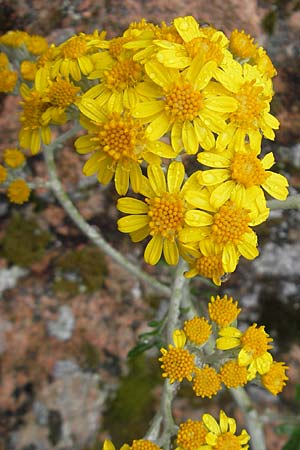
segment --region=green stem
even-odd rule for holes
[[[244,388],[240,387],[236,389],[229,389],[232,395],[236,402],[243,412],[245,416],[246,424],[248,430],[251,438],[250,443],[250,448],[254,450],[267,450],[266,448],[264,434],[261,420],[249,397]]]
[[[171,291],[169,287],[161,283],[143,271],[136,265],[132,263],[125,257],[108,243],[102,236],[99,231],[87,223],[64,190],[60,181],[57,175],[56,166],[54,156],[54,150],[61,146],[65,141],[76,134],[80,128],[76,124],[73,128],[62,135],[55,141],[49,145],[44,147],[44,154],[45,160],[48,170],[51,188],[55,196],[64,209],[80,230],[98,247],[107,255],[109,256],[122,267],[134,276],[147,283],[163,295],[170,296]]]
[[[281,209],[300,209],[300,194],[290,195],[286,200],[282,201],[278,200],[271,200],[267,202],[267,206],[272,210]]]

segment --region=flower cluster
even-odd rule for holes
[[[274,395],[280,393],[285,385],[288,378],[286,374],[287,366],[282,362],[274,361],[270,352],[272,339],[265,331],[264,326],[258,327],[256,323],[252,324],[244,332],[235,326],[240,310],[236,301],[226,295],[222,297],[212,297],[208,307],[209,320],[204,317],[194,317],[189,320],[185,321],[183,329],[176,330],[173,335],[174,346],[170,344],[168,349],[161,348],[162,355],[159,359],[163,371],[162,376],[169,379],[171,384],[176,381],[181,382],[186,379],[192,383],[194,392],[196,396],[211,398],[221,390],[223,385],[227,388],[235,388],[246,385],[250,380],[261,385]]]
[[[214,450],[227,450],[229,449],[244,450],[250,449],[248,444],[250,437],[244,428],[239,435],[236,432],[236,422],[233,418],[229,417],[221,410],[219,414],[219,422],[210,414],[203,414],[202,419],[198,421],[189,419],[179,425],[177,436],[175,438],[176,450]],[[142,439],[133,440],[132,445],[124,444],[120,450],[161,450],[161,448],[150,440]],[[111,441],[106,440],[103,445],[103,450],[115,450],[115,447]]]
[[[4,187],[7,188],[7,196],[11,203],[22,204],[28,200],[30,195],[30,189],[23,177],[22,169],[26,161],[25,154],[16,148],[6,148],[3,153],[3,164],[0,163],[0,187]]]
[[[103,32],[95,31],[91,34],[80,33],[57,45],[48,45],[44,38],[17,31],[9,32],[0,37],[0,47],[11,57],[11,64],[18,59],[20,93],[23,98],[21,105],[19,142],[21,147],[36,155],[42,145],[51,143],[51,127],[64,124],[71,120],[79,121],[86,132],[75,140],[75,151],[86,156],[82,172],[87,176],[96,175],[101,184],[113,182],[120,197],[116,207],[126,215],[118,220],[118,230],[129,234],[133,242],[147,241],[144,256],[147,263],[155,266],[163,256],[168,265],[177,265],[180,255],[188,262],[189,268],[185,277],[203,276],[212,279],[215,284],[220,285],[226,274],[234,271],[241,256],[251,260],[258,255],[257,236],[253,228],[266,220],[269,214],[265,194],[284,201],[288,194],[286,178],[270,170],[274,163],[274,157],[271,152],[260,158],[262,138],[273,140],[280,123],[270,112],[270,105],[273,95],[272,78],[277,74],[264,48],[258,46],[251,37],[242,31],[234,30],[229,38],[221,31],[211,26],[202,26],[191,16],[175,18],[170,26],[164,23],[155,25],[144,20],[132,23],[121,36],[108,40]]]

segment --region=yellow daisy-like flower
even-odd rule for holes
[[[169,378],[170,384],[176,381],[182,382],[185,378],[189,381],[191,381],[195,370],[195,366],[194,362],[195,356],[186,349],[184,347],[186,340],[183,330],[175,330],[173,334],[173,339],[175,347],[169,344],[168,349],[162,348],[160,350],[163,356],[158,360],[162,363],[161,367],[163,371],[162,376],[165,378]]]
[[[48,43],[46,39],[42,36],[38,35],[30,35],[26,38],[25,42],[27,49],[34,55],[40,55],[46,51],[48,47]]]
[[[221,377],[214,368],[206,365],[202,368],[196,368],[194,377],[193,382],[193,389],[196,396],[212,398],[212,396],[216,395],[221,388]]]
[[[221,132],[216,141],[217,149],[224,150],[228,145],[239,149],[243,149],[245,144],[245,138],[249,139],[250,147],[259,151],[261,144],[262,135],[271,140],[274,140],[275,135],[273,130],[279,128],[279,122],[274,116],[270,114],[270,104],[273,94],[272,83],[270,79],[264,79],[256,66],[252,66],[246,63],[242,65],[234,61],[224,69],[218,69],[214,76],[234,98],[237,102],[237,108],[230,115],[227,127]]]
[[[244,332],[242,332],[238,329],[234,327],[228,327],[222,328],[219,332],[220,338],[217,339],[216,344],[217,348],[221,350],[227,350],[238,347],[241,348],[238,355],[238,363],[240,366],[244,366],[248,368],[248,380],[253,379],[256,375],[257,371],[261,376],[270,370],[273,360],[272,355],[267,351],[273,346],[269,343],[273,341],[265,331],[264,326],[257,327],[256,322]]]
[[[224,95],[216,95],[205,90],[215,69],[215,62],[211,61],[201,67],[196,56],[187,70],[181,72],[177,69],[168,68],[157,61],[150,61],[145,64],[145,69],[149,77],[160,89],[152,95],[149,88],[148,95],[150,100],[138,104],[133,110],[133,114],[149,123],[147,130],[148,135],[151,140],[159,139],[169,131],[171,132],[171,142],[176,154],[184,148],[188,154],[195,154],[200,144],[206,151],[214,146],[215,140],[214,133],[220,134],[226,127],[225,118],[237,108],[237,102],[232,96]]]
[[[23,44],[25,44],[29,37],[29,35],[27,32],[18,30],[11,30],[4,34],[0,37],[0,43],[7,46],[11,47],[16,48],[20,47]]]
[[[257,45],[253,42],[254,38],[244,32],[244,30],[240,31],[236,29],[230,34],[230,49],[235,56],[239,58],[244,59],[252,58],[256,55],[257,51]]]
[[[168,67],[183,69],[191,65],[194,57],[199,57],[199,63],[202,68],[207,62],[215,61],[215,68],[221,65],[229,59],[232,59],[231,53],[227,50],[228,40],[222,32],[210,27],[200,27],[196,20],[191,16],[174,18],[173,24],[183,41],[182,43],[171,42],[164,40],[154,40],[154,43],[160,48],[156,55],[159,62]]]
[[[184,220],[188,207],[184,199],[184,191],[188,182],[182,186],[185,174],[184,164],[174,161],[169,166],[166,177],[161,167],[157,165],[148,165],[148,180],[145,181],[140,192],[146,196],[145,201],[127,197],[118,200],[117,207],[121,212],[131,214],[118,220],[118,229],[124,233],[129,233],[133,242],[137,242],[141,241],[149,235],[152,236],[146,247],[144,254],[145,261],[149,264],[153,265],[157,264],[161,257],[162,252],[167,263],[171,265],[177,265],[179,259],[180,245],[178,238],[179,233],[184,225]]]
[[[107,47],[107,43],[104,41],[105,35],[104,31],[99,34],[96,30],[92,35],[90,34],[81,33],[73,36],[58,46],[56,51],[57,55],[51,67],[51,77],[55,78],[60,74],[66,78],[72,77],[76,81],[81,81],[82,75],[87,76],[94,70],[94,64],[91,56],[95,53],[97,53],[99,48],[103,47],[103,48]]]
[[[80,87],[74,85],[71,81],[63,79],[59,74],[55,80],[51,80],[49,72],[46,70],[39,69],[35,79],[35,86],[43,101],[47,106],[47,110],[43,113],[42,120],[46,123],[64,124],[67,120],[67,108],[78,103],[79,97]]]
[[[0,70],[0,92],[5,93],[9,93],[13,91],[16,85],[18,79],[18,75],[17,72],[5,69],[4,70]]]
[[[0,183],[2,183],[6,181],[7,177],[7,171],[5,167],[1,164],[0,165]]]
[[[244,386],[248,381],[247,377],[248,373],[247,368],[239,365],[238,361],[234,360],[230,360],[221,366],[220,371],[220,375],[222,383],[224,383],[227,388],[236,388],[239,386]]]
[[[256,54],[254,59],[253,60],[259,71],[262,75],[263,77],[272,78],[277,75],[277,72],[271,61],[270,57],[267,54],[263,47],[259,47]]]
[[[286,177],[268,170],[275,163],[273,153],[267,153],[261,161],[257,156],[259,152],[246,145],[244,151],[236,151],[232,149],[227,149],[220,154],[211,152],[203,152],[198,154],[197,158],[199,162],[207,166],[214,167],[210,170],[200,171],[198,177],[199,183],[208,186],[215,186],[210,197],[211,204],[218,208],[227,201],[234,190],[239,191],[241,196],[247,196],[250,188],[256,187],[258,189],[262,188],[273,197],[279,200],[285,200],[288,194],[288,182]],[[251,195],[253,195],[253,189],[250,189]]]
[[[233,418],[227,417],[224,411],[220,410],[219,423],[215,420],[215,418],[209,414],[205,414],[202,416],[202,420],[208,431],[208,433],[206,436],[206,445],[200,446],[198,450],[245,450],[249,449],[249,445],[246,444],[250,441],[250,437],[246,431],[247,430],[242,430],[241,435],[236,435],[236,422]]]
[[[22,179],[17,179],[10,183],[9,187],[8,185],[7,195],[11,203],[22,204],[27,201],[28,201],[30,194],[30,189],[26,182]]]
[[[4,161],[9,167],[13,168],[17,168],[21,166],[25,161],[25,157],[23,153],[17,149],[6,149],[4,152]]]
[[[216,245],[221,249],[222,257],[223,272],[230,273],[235,270],[238,260],[241,255],[250,260],[258,256],[257,243],[257,237],[254,231],[250,227],[263,222],[267,218],[269,214],[264,197],[258,198],[255,191],[251,199],[240,195],[239,192],[234,192],[229,200],[219,208],[215,208],[210,201],[211,192],[207,189],[203,189],[199,191],[188,190],[185,195],[186,202],[191,205],[202,210],[195,209],[191,209],[186,213],[185,218],[186,226],[180,234],[180,239],[185,243],[199,241],[203,240],[203,234],[206,234],[205,240],[208,248],[211,247],[211,253]]]
[[[220,327],[223,328],[229,326],[237,317],[241,311],[241,308],[238,308],[238,302],[233,300],[232,296],[228,298],[226,294],[221,298],[218,294],[215,299],[212,295],[208,306],[208,310],[210,318],[213,321]]]
[[[22,83],[20,90],[23,100],[21,103],[22,109],[20,120],[22,125],[19,135],[19,140],[21,147],[30,149],[31,153],[35,154],[39,152],[42,142],[47,146],[51,140],[51,132],[47,122],[43,121],[43,115],[47,109],[47,105],[43,100],[42,96],[35,90],[30,90],[28,86]]]
[[[189,419],[185,422],[180,424],[177,436],[177,445],[178,445],[177,449],[186,450],[198,450],[199,446],[205,444],[205,439],[207,432],[207,430],[202,421],[197,421]]]
[[[286,366],[284,362],[273,361],[269,370],[261,376],[261,381],[264,387],[268,390],[274,395],[278,395],[283,389],[288,379],[285,372],[288,370],[288,366]]]
[[[184,322],[184,331],[186,336],[188,340],[195,344],[199,346],[203,345],[209,338],[211,334],[211,326],[208,322],[204,317],[195,317],[192,319]]]
[[[140,165],[144,160],[150,163],[160,163],[160,156],[168,158],[176,156],[170,146],[162,142],[158,141],[154,143],[147,138],[144,127],[140,121],[136,119],[127,111],[121,114],[117,112],[109,114],[98,108],[96,101],[89,99],[84,99],[79,105],[79,109],[89,120],[82,121],[83,125],[88,129],[88,135],[82,136],[75,141],[75,145],[77,152],[82,154],[93,153],[83,167],[83,172],[87,177],[96,173],[100,183],[105,184],[109,183],[114,176],[116,190],[121,195],[125,195],[129,187],[129,181],[134,192],[140,192],[143,177]]]

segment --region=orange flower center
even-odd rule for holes
[[[203,256],[197,259],[196,262],[196,268],[199,274],[207,278],[221,278],[224,273],[224,270],[222,264],[222,260],[220,256],[210,255],[212,256]]]
[[[31,92],[29,97],[26,97],[22,103],[23,109],[22,114],[20,119],[24,124],[24,130],[28,129],[33,130],[39,128],[42,124],[41,119],[42,115],[46,110],[49,104],[45,103],[37,92]]]
[[[249,232],[248,224],[250,223],[250,218],[248,210],[239,207],[229,200],[220,208],[219,212],[215,214],[214,218],[214,222],[212,226],[212,238],[216,243],[223,244],[230,242],[237,244],[245,233]]]
[[[103,71],[106,79],[106,85],[108,89],[115,90],[123,90],[128,87],[133,87],[138,82],[141,77],[142,73],[141,65],[133,60],[128,59],[123,61],[118,61],[111,70]]]
[[[77,92],[79,92],[80,88],[75,86],[71,83],[63,79],[59,79],[51,85],[49,89],[49,100],[52,105],[58,107],[64,108],[71,104],[75,102]]]
[[[175,83],[173,87],[166,92],[165,109],[169,116],[172,122],[179,121],[192,120],[198,115],[199,111],[202,107],[203,103],[203,98],[200,92],[194,90],[191,84],[182,80],[179,84]]]
[[[225,432],[227,433],[222,433],[217,439],[216,445],[214,446],[214,450],[240,450],[243,448],[240,443],[238,437],[234,435],[230,432]]]
[[[203,37],[197,37],[186,43],[185,42],[185,46],[190,57],[192,58],[196,57],[200,52],[202,56],[204,63],[211,60],[216,61],[219,65],[223,59],[223,55],[222,48],[219,42],[212,42],[209,38]]]
[[[150,219],[149,224],[151,236],[159,235],[173,241],[178,233],[182,228],[184,220],[185,208],[184,201],[180,194],[164,192],[161,196],[150,199],[146,199],[146,201],[149,205],[148,215]]]
[[[272,341],[272,338],[269,338],[267,333],[264,330],[264,326],[257,328],[255,323],[247,329],[240,339],[243,349],[247,352],[252,354],[253,358],[257,358],[267,352],[271,347],[268,342]]]
[[[62,51],[64,58],[69,59],[76,59],[81,56],[85,55],[87,51],[87,46],[86,42],[82,37],[78,36],[76,36],[76,37],[70,40],[63,46]]]
[[[237,110],[232,113],[230,117],[231,121],[235,123],[238,127],[245,128],[252,127],[257,128],[259,119],[262,112],[267,109],[266,97],[262,95],[263,87],[259,86],[255,86],[255,80],[251,81],[247,81],[242,85],[240,89],[235,96],[235,97],[238,102],[238,106]]]
[[[177,436],[177,444],[182,448],[186,450],[197,450],[201,445],[205,444],[205,438],[207,434],[207,431],[202,421],[194,421],[189,419],[184,423],[180,424],[179,430]]]
[[[194,355],[187,350],[186,349],[169,346],[169,350],[162,349],[163,355],[159,360],[162,362],[161,368],[163,369],[163,377],[168,377],[172,383],[175,380],[182,382],[184,378],[186,378],[191,381],[194,368]]]
[[[240,152],[235,154],[230,167],[231,169],[231,175],[232,179],[245,186],[246,188],[251,186],[260,185],[264,183],[269,174],[265,170],[260,160],[252,153],[242,153]]]

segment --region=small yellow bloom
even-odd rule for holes
[[[219,207],[229,199],[233,191],[239,192],[241,196],[253,196],[254,188],[256,188],[256,197],[262,196],[262,188],[270,195],[279,200],[285,200],[288,194],[288,182],[286,177],[268,170],[275,163],[273,153],[266,154],[261,160],[257,158],[258,151],[251,149],[249,145],[245,145],[244,151],[239,151],[236,149],[227,149],[220,154],[211,152],[205,152],[199,153],[197,158],[200,163],[214,168],[210,170],[199,171],[198,179],[200,184],[213,187],[210,200],[215,207]]]
[[[26,183],[23,179],[17,179],[10,183],[10,184],[8,188],[7,195],[11,203],[22,204],[27,201],[28,201],[30,194],[30,189]]]
[[[192,319],[184,322],[184,332],[188,340],[195,344],[199,346],[203,345],[209,338],[211,334],[211,326],[208,322],[204,317],[195,317]]]
[[[135,199],[129,197],[125,197],[118,200],[117,207],[120,211],[130,214],[118,220],[118,228],[121,232],[130,234],[131,238],[134,242],[140,242],[150,234],[151,238],[147,245],[144,254],[145,261],[149,264],[153,265],[157,264],[161,257],[162,252],[167,263],[174,266],[178,263],[180,250],[180,243],[178,240],[178,235],[184,224],[184,218],[188,208],[184,200],[183,194],[185,187],[183,184],[185,172],[184,166],[182,163],[174,161],[169,166],[166,177],[161,167],[157,165],[148,165],[148,179],[145,179],[140,192],[145,195],[145,202]]]
[[[21,74],[24,80],[30,81],[34,81],[37,70],[37,66],[36,62],[25,60],[21,62],[20,68]]]
[[[163,370],[162,376],[165,378],[169,378],[171,384],[175,381],[182,382],[185,377],[189,381],[191,381],[193,377],[193,373],[195,369],[194,360],[195,356],[188,351],[188,350],[184,348],[185,341],[184,334],[179,330],[174,332],[173,336],[175,347],[170,344],[169,343],[168,350],[162,347],[161,352],[163,356],[158,360],[162,363],[161,367]]]
[[[40,55],[44,53],[48,48],[48,43],[46,39],[42,36],[38,35],[29,35],[25,42],[26,44],[27,49],[34,55]]]
[[[185,422],[180,424],[177,436],[177,444],[179,449],[184,450],[198,450],[199,446],[205,444],[205,439],[207,432],[207,430],[202,421],[197,421],[189,419]]]
[[[0,92],[7,93],[9,93],[13,91],[15,87],[17,82],[18,76],[17,72],[5,69],[0,71]]]
[[[257,372],[262,375],[269,371],[273,360],[272,356],[268,351],[271,347],[270,342],[274,340],[266,333],[263,326],[257,327],[256,323],[252,324],[245,332],[242,332],[238,329],[234,327],[228,327],[222,328],[219,332],[220,338],[217,339],[216,344],[217,348],[221,350],[228,350],[237,347],[241,348],[238,355],[238,362],[240,366],[244,366],[248,368],[248,381],[254,378]]]
[[[247,368],[238,364],[238,361],[234,360],[230,360],[221,366],[220,371],[220,375],[222,383],[224,383],[227,388],[236,388],[239,386],[243,386],[248,382],[247,375],[248,375]]]
[[[252,58],[256,55],[257,49],[257,45],[253,42],[254,38],[244,32],[244,30],[240,31],[236,29],[230,34],[230,48],[234,55],[239,58],[244,59]]]
[[[133,445],[129,446],[128,450],[161,450],[159,446],[148,440],[143,439],[139,439],[137,440],[133,440],[132,444]],[[123,448],[122,446],[121,450],[125,450],[123,445]]]
[[[18,30],[11,30],[4,34],[0,37],[0,43],[7,46],[15,48],[19,47],[23,44],[25,44],[28,39],[30,35],[27,32]]]
[[[25,161],[25,157],[23,153],[17,149],[6,149],[4,152],[4,161],[9,167],[14,168],[20,167]]]
[[[210,319],[218,324],[219,327],[223,328],[228,326],[236,319],[240,312],[242,308],[238,308],[238,302],[236,301],[234,302],[232,297],[227,298],[227,295],[220,297],[218,294],[216,298],[212,296],[208,305],[208,308]]]
[[[264,387],[268,390],[274,395],[278,395],[283,389],[288,379],[285,372],[289,368],[282,362],[273,361],[268,372],[264,373],[261,377],[261,381]]]
[[[195,375],[193,381],[193,388],[195,395],[203,398],[206,397],[210,398],[215,395],[221,388],[221,377],[214,368],[207,365],[200,369],[198,368],[195,369]]]
[[[7,171],[5,167],[1,164],[0,165],[0,183],[6,182],[5,181],[7,178]]]
[[[236,435],[236,423],[234,419],[227,416],[224,411],[220,411],[219,423],[209,414],[205,414],[202,416],[202,420],[208,431],[208,433],[206,436],[206,441],[207,445],[200,446],[198,450],[245,450],[249,449],[249,445],[246,444],[250,441],[250,437],[246,431],[247,430],[242,430],[241,435]]]

